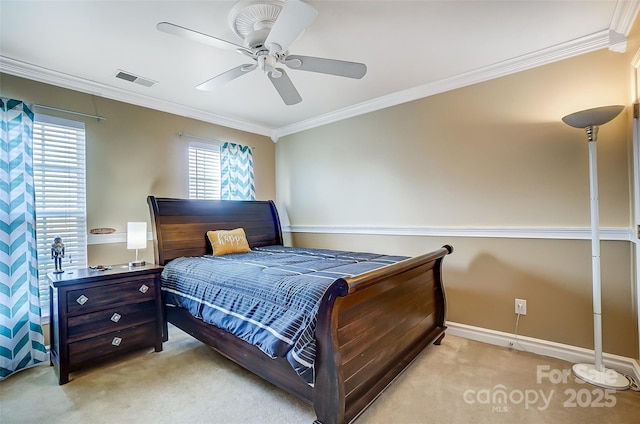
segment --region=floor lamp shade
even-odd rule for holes
[[[129,266],[141,266],[145,265],[145,260],[138,260],[138,249],[146,248],[147,242],[147,222],[127,222],[127,249],[136,249],[136,258],[134,262],[129,262]]]
[[[596,142],[597,138],[598,126],[608,123],[622,112],[625,106],[615,105],[584,110],[566,116],[561,119],[572,127],[585,129],[589,148],[590,192],[591,197],[592,259],[592,292],[594,328],[594,344],[595,364],[575,364],[572,368],[574,374],[582,380],[595,385],[609,389],[622,390],[629,388],[629,380],[623,375],[612,369],[607,369],[603,366],[602,335],[601,284],[600,255],[599,216],[598,195],[597,160]]]
[[[619,115],[624,108],[622,105],[615,105],[613,106],[607,106],[590,109],[585,110],[568,115],[562,118],[562,119],[566,124],[576,128],[580,128],[585,129],[591,126],[599,126],[607,123]]]

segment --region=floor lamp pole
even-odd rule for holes
[[[600,387],[617,390],[624,390],[630,387],[630,381],[623,375],[612,369],[606,369],[603,364],[601,291],[600,242],[598,193],[597,162],[597,152],[596,145],[598,126],[606,123],[613,119],[623,110],[625,106],[608,106],[577,112],[562,118],[564,122],[573,127],[585,129],[588,141],[589,153],[590,187],[590,194],[592,253],[592,292],[594,331],[594,344],[595,364],[575,364],[572,368],[574,375],[582,380]]]
[[[602,356],[602,322],[601,299],[601,278],[600,255],[599,207],[597,165],[597,157],[596,140],[598,127],[589,126],[585,129],[588,137],[590,180],[591,233],[592,237],[592,288],[593,292],[592,299],[593,303],[594,325],[594,338],[595,368],[599,373],[604,371]]]

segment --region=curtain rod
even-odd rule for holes
[[[39,104],[34,104],[34,107],[67,113],[93,118],[98,120],[98,121],[102,120],[106,120],[107,118],[100,116],[83,113],[69,110],[65,109],[48,106]]]
[[[223,142],[219,140],[216,139],[206,138],[190,134],[184,132],[180,132],[177,134],[181,137],[187,137],[200,140],[205,141],[213,142],[222,144]],[[253,146],[249,146],[252,150],[253,150],[257,149]]]

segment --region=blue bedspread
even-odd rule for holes
[[[316,317],[320,301],[328,287],[338,278],[356,275],[406,259],[405,257],[356,252],[274,246],[255,248],[250,252],[220,256],[185,257],[172,260],[165,267],[162,274],[162,287],[167,305],[185,308],[194,316],[227,331],[256,346],[271,357],[285,357],[300,376],[312,386],[314,381],[315,335]]]

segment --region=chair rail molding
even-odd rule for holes
[[[515,238],[587,240],[591,240],[591,227],[536,227],[462,226],[348,226],[314,225],[289,225],[282,228],[284,232],[298,233],[345,234],[376,235],[424,236],[439,237],[470,237],[493,238]],[[601,240],[630,241],[634,238],[633,229],[626,227],[602,227],[600,230]]]

